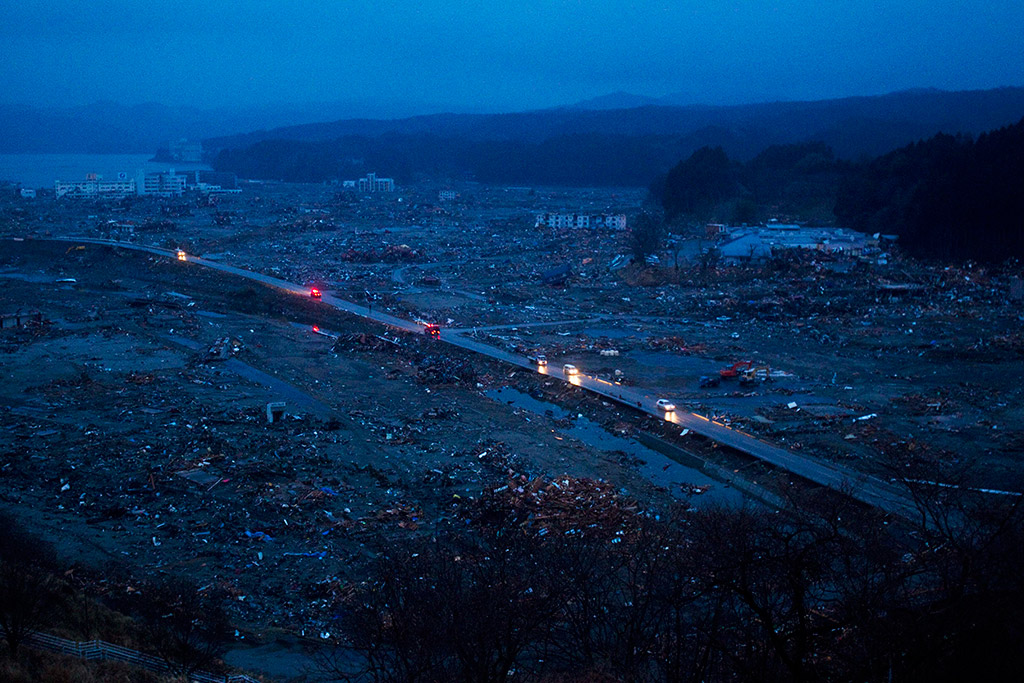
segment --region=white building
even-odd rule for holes
[[[596,227],[603,227],[621,230],[625,230],[627,226],[626,216],[622,214],[615,214],[613,215],[604,215],[592,217],[592,223],[595,219],[597,223]]]
[[[128,177],[126,173],[120,173],[117,180],[105,180],[98,174],[92,173],[87,175],[85,181],[55,181],[55,198],[67,197],[72,198],[111,198],[116,199],[125,197],[136,193],[136,180]]]
[[[188,175],[176,174],[173,169],[167,172],[147,173],[140,173],[136,185],[138,195],[150,195],[163,197],[180,196],[184,193],[187,185]]]
[[[598,215],[590,214],[564,213],[544,213],[536,215],[535,227],[564,228],[580,229],[605,227],[615,229],[626,229],[626,215],[618,214],[612,215],[602,214]]]
[[[375,173],[369,173],[368,175],[358,180],[358,184],[359,192],[393,192],[395,188],[394,180],[390,178],[378,178]]]
[[[201,142],[180,139],[180,140],[169,142],[167,147],[169,156],[172,161],[187,163],[200,163],[202,160],[202,155],[203,151]]]
[[[820,227],[811,227],[773,222],[765,226],[757,227],[729,228],[725,230],[732,238],[720,247],[721,255],[728,261],[742,261],[759,260],[788,249],[803,249],[831,253],[840,253],[852,256],[859,256],[878,246],[878,240],[861,233],[844,228]]]
[[[438,196],[440,201],[452,201],[458,198],[459,194],[452,190],[440,190]]]

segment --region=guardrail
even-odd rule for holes
[[[165,661],[157,657],[100,640],[82,641],[75,641],[39,632],[33,632],[22,642],[24,646],[34,649],[58,653],[87,660],[106,660],[124,662],[157,673],[171,673],[172,669]],[[242,674],[229,674],[219,675],[203,671],[196,671],[189,674],[189,680],[195,683],[261,683],[252,677]],[[0,635],[4,635],[1,628]]]

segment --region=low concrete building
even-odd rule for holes
[[[172,141],[167,144],[168,153],[170,160],[177,162],[188,163],[200,163],[202,160],[203,150],[201,142],[181,139],[176,141]]]
[[[390,178],[377,177],[375,173],[370,173],[364,177],[357,180],[359,192],[367,192],[371,193],[380,192],[393,192],[395,188],[394,180]]]
[[[566,228],[574,228],[581,229],[605,227],[615,229],[626,229],[626,217],[622,214],[591,214],[569,213],[543,213],[536,215],[535,226],[540,227],[544,226],[557,229]]]
[[[104,198],[119,199],[136,193],[136,179],[128,177],[126,173],[120,173],[117,180],[104,180],[102,176],[94,173],[89,173],[84,181],[65,181],[57,180],[54,185],[56,198]]]
[[[187,175],[177,173],[172,169],[167,172],[147,173],[140,173],[136,185],[138,194],[165,197],[180,196],[184,193],[188,183]]]
[[[763,241],[759,235],[753,234],[747,234],[736,238],[720,246],[719,251],[724,263],[744,263],[761,261],[771,257],[772,253],[771,247]]]
[[[878,248],[878,240],[865,234],[844,228],[830,227],[812,227],[772,222],[764,226],[750,227],[732,227],[719,231],[731,238],[718,248],[726,261],[748,261],[766,258],[781,251],[792,249],[802,249],[853,256],[859,256]]]

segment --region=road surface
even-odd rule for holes
[[[560,368],[550,367],[538,368],[527,358],[476,341],[463,335],[464,330],[443,329],[439,340],[515,366],[544,374],[580,387],[617,402],[659,417],[707,438],[810,481],[848,495],[861,502],[886,512],[910,519],[919,518],[919,512],[905,492],[895,485],[849,468],[811,458],[768,443],[748,434],[694,413],[684,411],[662,412],[656,405],[658,398],[638,388],[626,387],[582,373],[566,377]],[[335,308],[409,332],[422,333],[422,325],[324,293],[322,302]],[[189,255],[189,262],[265,284],[304,297],[309,297],[309,288],[277,278]],[[178,252],[172,250],[94,238],[50,238],[54,240],[106,245],[150,253],[174,259]]]

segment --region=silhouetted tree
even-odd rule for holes
[[[348,641],[357,658],[338,654],[323,663],[330,674],[340,677],[362,674],[375,681],[427,681],[460,680],[487,683],[505,681],[517,667],[524,652],[543,640],[562,602],[541,562],[547,556],[543,545],[520,530],[506,527],[499,533],[479,537],[459,531],[443,533],[427,543],[389,553],[381,559],[374,580],[365,585],[353,601],[346,624]]]
[[[835,213],[839,220],[853,227],[867,231],[899,234],[901,246],[917,256],[950,260],[1000,261],[1024,255],[1024,194],[1019,190],[1024,184],[1024,122],[981,135],[975,142],[968,137],[941,134],[894,151],[855,169],[842,182],[836,199]]]
[[[703,147],[671,169],[665,178],[661,200],[667,220],[671,221],[683,214],[695,214],[707,212],[717,204],[733,196],[737,189],[736,173],[733,165],[721,147]]]
[[[642,264],[648,255],[655,253],[660,248],[664,234],[664,223],[660,215],[649,212],[644,212],[637,215],[630,223],[629,246],[637,262]]]
[[[207,667],[219,657],[228,641],[229,623],[223,609],[223,593],[215,589],[200,590],[193,582],[179,577],[168,576],[144,583],[128,603],[121,604],[138,617],[148,636],[148,642],[174,673],[187,674]]]
[[[8,513],[0,513],[0,625],[10,652],[14,654],[24,639],[41,626],[50,617],[53,607],[57,604],[58,584],[52,573],[56,566],[56,556],[51,546],[28,532]]]

